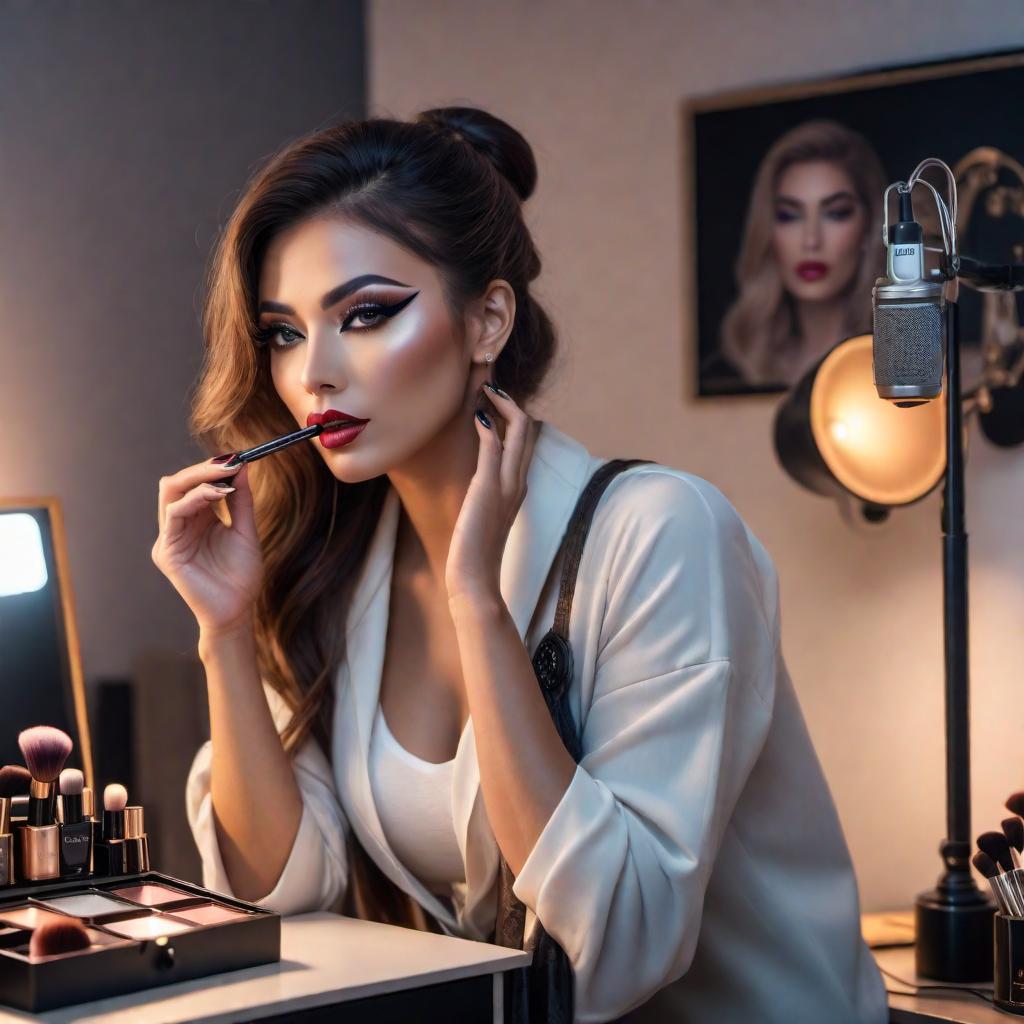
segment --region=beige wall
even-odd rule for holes
[[[690,257],[683,244],[689,228],[679,185],[686,154],[677,131],[679,103],[688,96],[1024,45],[1024,11],[1017,2],[712,2],[514,2],[373,0],[368,4],[370,112],[406,117],[431,105],[481,104],[520,128],[536,149],[540,188],[526,210],[546,265],[537,290],[561,329],[564,350],[549,393],[534,411],[606,455],[649,457],[703,476],[723,490],[767,546],[780,572],[786,657],[843,820],[859,876],[865,911],[908,905],[916,892],[932,886],[942,867],[935,851],[945,829],[939,494],[871,529],[846,523],[832,504],[799,489],[774,462],[770,433],[776,398],[693,401]],[[974,832],[998,826],[1005,795],[1023,786],[1024,719],[1019,696],[1024,644],[1024,450],[996,450],[973,428],[968,462],[973,692]]]

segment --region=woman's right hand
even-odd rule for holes
[[[192,611],[202,631],[220,632],[251,625],[251,613],[263,579],[263,560],[255,524],[252,493],[248,481],[248,464],[229,469],[208,460],[185,468],[159,481],[158,512],[159,534],[151,552],[154,563],[164,573]],[[216,502],[227,499],[231,525],[225,525],[215,510]],[[215,486],[212,482],[232,475],[232,491]]]

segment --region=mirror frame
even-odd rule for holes
[[[19,509],[46,510],[49,520],[65,638],[67,662],[70,673],[71,692],[75,723],[78,734],[77,740],[87,786],[94,790],[93,760],[78,628],[72,589],[63,514],[59,498],[55,496],[19,498],[0,497],[0,513]]]

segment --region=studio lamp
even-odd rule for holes
[[[890,508],[914,503],[928,494],[941,482],[945,469],[945,393],[937,400],[904,410],[878,396],[873,380],[871,335],[860,335],[840,342],[805,374],[783,401],[776,414],[774,433],[775,452],[782,466],[793,479],[811,491],[827,497],[851,496],[862,503],[864,517],[875,522],[886,517]]]

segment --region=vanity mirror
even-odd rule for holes
[[[90,788],[94,783],[84,684],[61,509],[57,497],[0,499],[0,705],[3,709],[4,728],[0,732],[0,764],[22,763],[16,737],[23,728],[44,723],[62,728],[74,740],[74,752],[68,764],[82,769]]]

